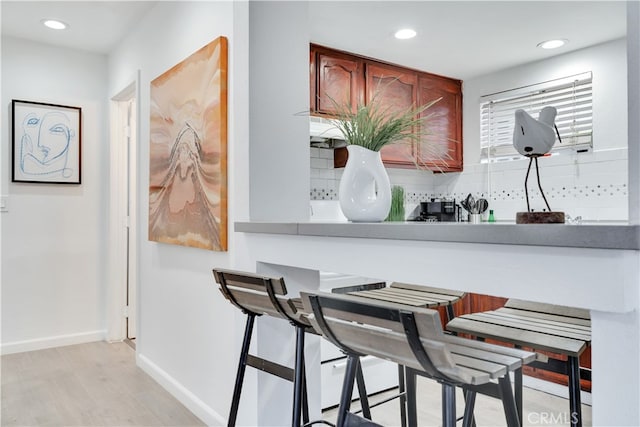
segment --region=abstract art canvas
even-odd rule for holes
[[[151,82],[150,133],[149,240],[153,241],[220,251],[227,251],[227,38],[219,37],[161,75]]]
[[[16,100],[12,100],[12,117],[13,149],[12,182],[19,182],[67,184],[81,184],[81,108],[54,104]]]

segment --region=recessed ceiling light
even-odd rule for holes
[[[549,40],[540,43],[536,46],[544,49],[553,49],[558,48],[564,45],[569,41],[565,39],[553,39],[555,40]]]
[[[398,39],[410,39],[416,36],[416,31],[412,29],[406,28],[408,29],[403,29],[399,30],[395,33],[395,37]]]
[[[61,21],[53,19],[44,19],[40,22],[42,22],[42,24],[49,28],[57,30],[62,30],[68,28],[68,24],[65,23]]]

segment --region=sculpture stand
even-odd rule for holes
[[[525,179],[525,192],[527,204],[527,212],[518,212],[516,215],[516,224],[561,224],[565,223],[565,217],[564,212],[552,212],[542,189],[540,181],[537,157],[539,156],[531,156]],[[531,165],[534,160],[535,160],[538,187],[540,191],[548,210],[545,212],[535,212],[531,211],[530,207],[528,190],[527,186]]]
[[[516,217],[516,224],[565,224],[565,216],[564,212],[517,212]]]

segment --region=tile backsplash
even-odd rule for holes
[[[626,221],[628,217],[627,155],[626,148],[597,152],[564,154],[539,160],[542,187],[552,210],[564,212],[572,218],[580,216],[587,221]],[[401,185],[405,191],[405,207],[408,217],[420,202],[435,198],[462,200],[470,193],[477,197],[486,198],[498,221],[514,221],[517,212],[526,210],[524,182],[528,161],[524,160],[487,164],[465,164],[463,173],[434,174],[429,171],[387,168],[392,185]],[[343,169],[333,169],[333,150],[311,147],[311,183],[310,200],[338,200],[338,188]],[[537,186],[535,170],[531,170],[529,181],[529,196],[532,210],[540,211],[546,208]]]

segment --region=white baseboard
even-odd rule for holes
[[[223,417],[167,373],[143,355],[138,353],[137,358],[138,366],[142,369],[186,407],[194,414],[209,426],[213,426],[226,425],[227,421],[225,417]]]
[[[523,375],[523,386],[550,394],[568,399],[568,387],[563,385],[532,377]],[[587,405],[592,406],[592,396],[590,392],[581,391],[581,403]]]
[[[92,342],[105,340],[106,334],[106,330],[99,330],[80,333],[55,336],[15,342],[3,343],[0,346],[0,354],[4,355],[45,349]]]

